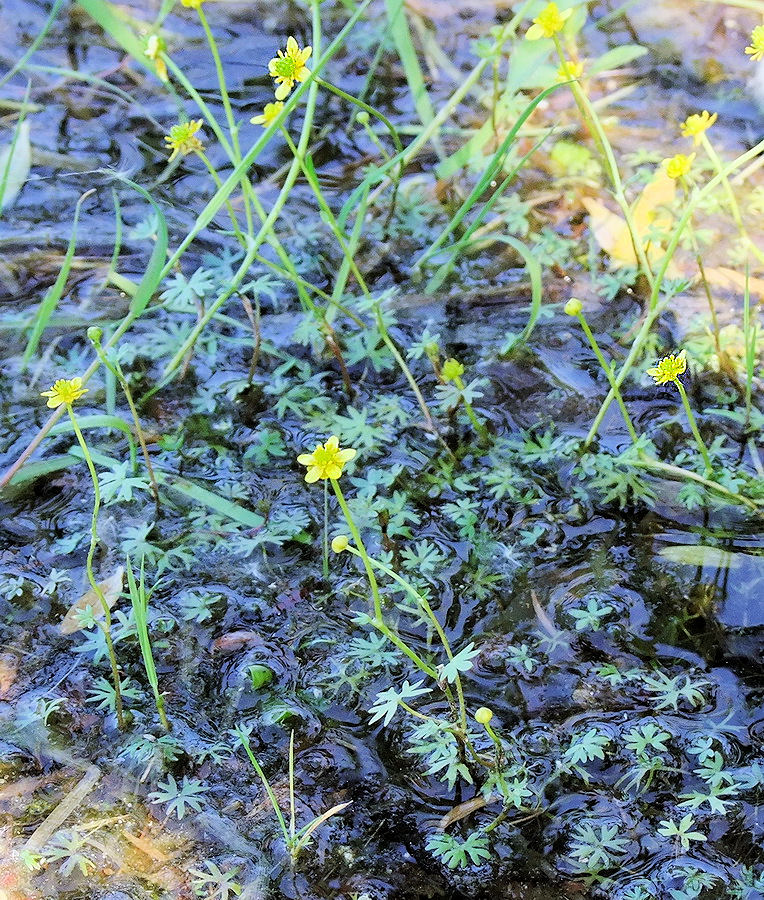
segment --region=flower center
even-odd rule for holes
[[[284,79],[295,80],[296,78],[298,69],[296,61],[292,57],[286,56],[275,60],[274,69],[277,76]]]

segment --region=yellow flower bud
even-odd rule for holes
[[[453,358],[449,358],[444,363],[441,370],[441,375],[446,382],[454,381],[464,373],[464,367],[460,362]]]
[[[348,548],[349,544],[349,538],[345,535],[340,535],[332,539],[331,546],[332,550],[336,553],[340,553],[344,551]]]
[[[477,723],[485,726],[489,724],[493,717],[493,713],[492,710],[486,707],[480,707],[475,714],[475,719]]]
[[[566,302],[564,309],[565,313],[571,316],[576,317],[582,313],[583,307],[581,301],[576,298],[571,298]]]

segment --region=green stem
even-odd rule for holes
[[[675,378],[673,382],[679,391],[682,401],[694,438],[704,460],[706,468],[706,475],[712,474],[713,469],[710,457],[697,425],[695,417],[693,413],[684,387],[679,379]]]
[[[120,384],[129,406],[144,460],[149,477],[155,502],[158,509],[160,502],[158,485],[148,451],[147,444],[133,396],[126,378],[119,365],[111,362],[107,357],[101,345],[100,337],[96,340],[91,337],[91,342],[103,364],[114,376]]]
[[[582,117],[590,127],[599,152],[605,164],[613,189],[613,195],[625,218],[635,253],[642,271],[652,288],[654,284],[654,277],[640,236],[637,230],[631,208],[626,198],[622,181],[614,153],[597,114],[579,81],[574,79],[570,83],[571,90]],[[562,66],[567,66],[567,61],[559,39],[556,34],[553,39]]]
[[[439,621],[426,598],[396,572],[378,560],[369,557],[369,561],[372,566],[385,574],[403,587],[406,592],[422,607],[438,636],[449,660],[453,660],[454,657],[450,643],[443,627]],[[459,705],[459,713],[460,725],[465,738],[467,733],[466,707],[460,678],[458,674],[455,681]],[[354,548],[348,545],[347,550],[355,555],[362,555]]]
[[[238,136],[238,127],[235,121],[226,82],[223,68],[216,42],[211,30],[202,6],[198,5],[197,11],[208,42],[215,66],[221,96],[234,152],[234,164],[238,165],[241,161],[241,151]],[[244,199],[245,214],[248,234],[252,236],[254,232],[248,192],[245,183],[249,180],[243,175],[241,182]]]
[[[713,165],[717,176],[721,177],[721,182],[727,196],[731,213],[740,234],[744,241],[760,262],[764,264],[764,254],[753,241],[750,237],[743,221],[739,206],[729,181],[724,172],[721,160],[705,132],[701,136],[701,142],[706,153]]]
[[[695,192],[688,200],[683,213],[674,230],[654,281],[648,306],[648,312],[623,364],[616,378],[616,386],[621,386],[642,350],[653,324],[665,306],[659,302],[663,281],[682,234],[690,219],[694,209],[721,181],[725,177],[759,155],[764,149],[764,141],[760,141],[754,147],[742,154],[726,166],[700,190]],[[592,442],[615,395],[612,388],[603,402],[584,441],[585,448]]]
[[[372,565],[359,531],[356,525],[341,488],[337,479],[330,479],[344,517],[355,542],[364,565],[371,589],[373,598],[374,617],[380,624],[383,620],[382,603],[377,581],[373,571]]]
[[[717,482],[707,479],[693,471],[657,460],[647,456],[643,456],[638,459],[628,459],[628,465],[664,473],[678,479],[690,480],[702,485],[709,490],[716,492],[730,500],[744,505],[754,512],[761,513],[761,508],[752,500],[740,494],[735,493]]]
[[[240,230],[235,212],[229,197],[225,201],[225,205],[230,217],[236,238],[242,246],[246,248],[247,240]],[[209,172],[218,191],[221,186],[221,182],[217,172],[209,159],[203,151],[197,150],[196,155],[202,160]]]
[[[607,364],[596,340],[583,313],[584,312],[578,312],[577,317],[595,355],[608,380],[620,409],[630,436],[635,446],[638,442],[638,438],[619,388],[617,384],[611,367]]]
[[[393,191],[387,220],[388,224],[394,214],[399,184],[405,170],[405,161],[403,157],[403,146],[397,131],[391,121],[379,111],[364,101],[350,94],[338,87],[318,77],[316,79],[320,85],[341,98],[365,111],[379,120],[387,129],[390,134],[396,149],[396,154],[400,159],[400,165],[398,173],[394,181]]]
[[[462,403],[464,404],[465,410],[475,430],[483,442],[488,443],[490,440],[490,434],[485,424],[480,422],[477,417],[471,404],[465,396],[465,385],[461,376],[456,376],[453,381],[460,392]]]
[[[118,726],[123,731],[125,726],[119,671],[111,635],[111,612],[102,590],[95,578],[93,570],[93,560],[98,540],[97,527],[100,505],[100,488],[96,471],[88,448],[71,404],[66,404],[66,410],[86,462],[92,481],[94,493],[93,509],[91,519],[90,544],[86,561],[87,577],[93,591],[101,603],[104,615],[104,622],[99,624],[104,635],[111,667],[115,696],[115,704]]]
[[[281,130],[295,158],[299,163],[314,193],[321,209],[341,248],[351,270],[364,296],[370,298],[371,294],[363,276],[356,264],[345,237],[331,209],[324,198],[312,167],[306,164],[301,151],[294,144],[285,128]],[[391,338],[378,307],[375,306],[375,315],[378,328],[383,341],[395,359],[409,384],[430,430],[436,431],[433,417],[408,365]]]
[[[322,567],[323,577],[326,579],[329,575],[329,552],[328,529],[328,515],[329,511],[328,500],[328,485],[326,480],[324,480],[324,511],[323,534],[323,548]]]

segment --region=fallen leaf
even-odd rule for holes
[[[437,827],[440,831],[445,831],[453,824],[468,816],[489,804],[495,801],[497,797],[491,796],[487,798],[481,795],[470,799],[454,807],[439,820]]]
[[[510,8],[514,0],[405,0],[406,6],[417,14],[433,20],[449,18],[463,12],[484,10],[493,11]]]
[[[653,229],[665,232],[669,230],[672,223],[672,216],[666,209],[675,197],[676,185],[661,168],[645,187],[632,209],[634,228],[641,241],[650,262],[658,261],[664,253],[663,247],[647,241]],[[610,210],[599,201],[591,198],[582,198],[590,217],[590,226],[599,245],[610,257],[612,267],[637,266],[637,257],[629,230],[625,219]]]
[[[744,274],[725,267],[704,268],[706,279],[711,286],[744,294],[746,283],[746,279]],[[747,279],[749,292],[764,298],[764,278],[751,277]]]
[[[6,653],[0,656],[0,699],[6,699],[16,680],[19,662],[18,658],[14,654]]]
[[[30,125],[25,119],[19,126],[14,138],[0,151],[0,210],[11,206],[25,183],[30,172],[31,162]]]
[[[74,633],[82,629],[79,616],[87,607],[91,607],[95,618],[103,618],[104,614],[103,606],[96,592],[91,588],[76,601],[68,610],[59,627],[60,634],[67,635]],[[121,595],[123,586],[124,567],[120,566],[112,576],[99,583],[99,587],[109,608],[113,607]]]
[[[212,642],[212,648],[214,652],[230,652],[238,650],[246,646],[262,643],[262,637],[258,632],[242,630],[238,630],[222,635]]]

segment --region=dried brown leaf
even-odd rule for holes
[[[67,612],[59,627],[60,633],[64,635],[68,635],[81,630],[80,615],[87,607],[91,607],[96,618],[102,618],[104,614],[103,606],[96,592],[91,588],[72,605]],[[109,608],[112,608],[119,598],[123,587],[124,567],[120,566],[113,575],[98,584]]]

